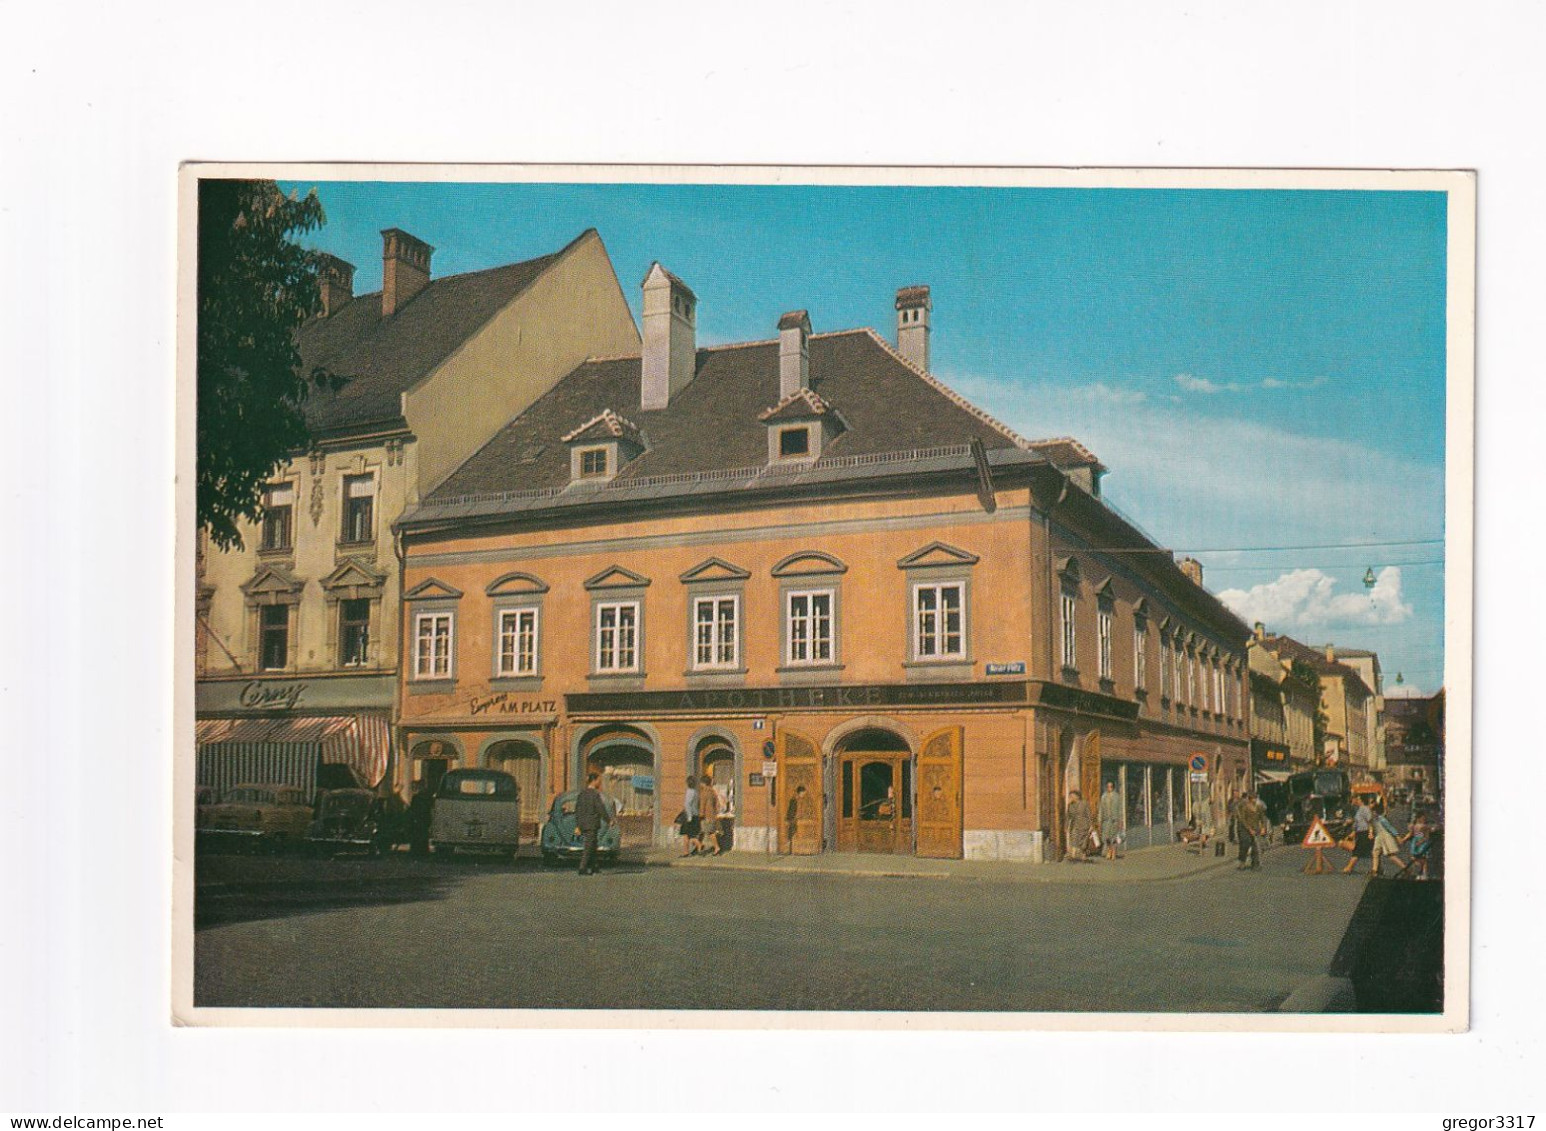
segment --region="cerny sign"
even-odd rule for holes
[[[307,687],[305,682],[277,683],[257,681],[250,681],[242,686],[237,698],[240,706],[249,709],[295,710],[303,700]]]
[[[630,713],[637,712],[771,710],[809,710],[883,707],[1025,704],[1028,686],[1023,682],[873,685],[787,688],[756,688],[683,691],[578,693],[565,696],[569,713]]]

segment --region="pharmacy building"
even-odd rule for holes
[[[1063,815],[1071,789],[1091,798],[1110,783],[1123,799],[1128,847],[1170,842],[1188,819],[1215,825],[1249,770],[1247,628],[1204,589],[1196,562],[1175,560],[1100,498],[1104,466],[1076,440],[1027,441],[930,375],[931,292],[923,286],[897,291],[895,340],[865,328],[815,334],[805,310],[769,317],[769,340],[699,349],[696,294],[657,263],[643,280],[641,349],[579,363],[405,513],[396,526],[402,553],[403,634],[393,787],[410,794],[454,767],[501,767],[518,778],[531,831],[550,799],[598,771],[633,846],[671,843],[688,775],[710,778],[734,815],[734,850],[773,853],[867,852],[953,858],[1052,860],[1063,854]]]

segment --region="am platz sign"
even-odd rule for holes
[[[908,684],[719,689],[667,691],[579,693],[565,695],[566,710],[572,714],[625,714],[687,712],[823,710],[875,707],[902,707],[1024,705],[1029,702],[1029,684],[1023,680],[988,683]]]

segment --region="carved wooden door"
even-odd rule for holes
[[[963,767],[964,727],[954,726],[935,731],[924,740],[918,759],[917,853],[920,857],[961,858],[963,854]]]
[[[778,767],[779,825],[779,851],[799,855],[818,854],[822,849],[823,793],[819,752],[811,741],[797,732],[780,729],[775,744]]]
[[[1094,827],[1098,829],[1098,822],[1095,818],[1098,808],[1101,789],[1101,733],[1097,730],[1091,730],[1083,738],[1080,757],[1080,789],[1084,799],[1089,807]]]

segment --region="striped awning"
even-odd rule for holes
[[[351,766],[366,785],[374,787],[385,775],[390,744],[390,727],[384,715],[364,713],[355,715],[269,718],[202,719],[196,721],[196,738],[198,749],[197,784],[212,786],[221,792],[243,783],[285,783],[304,789],[309,799],[315,788],[317,763],[341,763]]]

